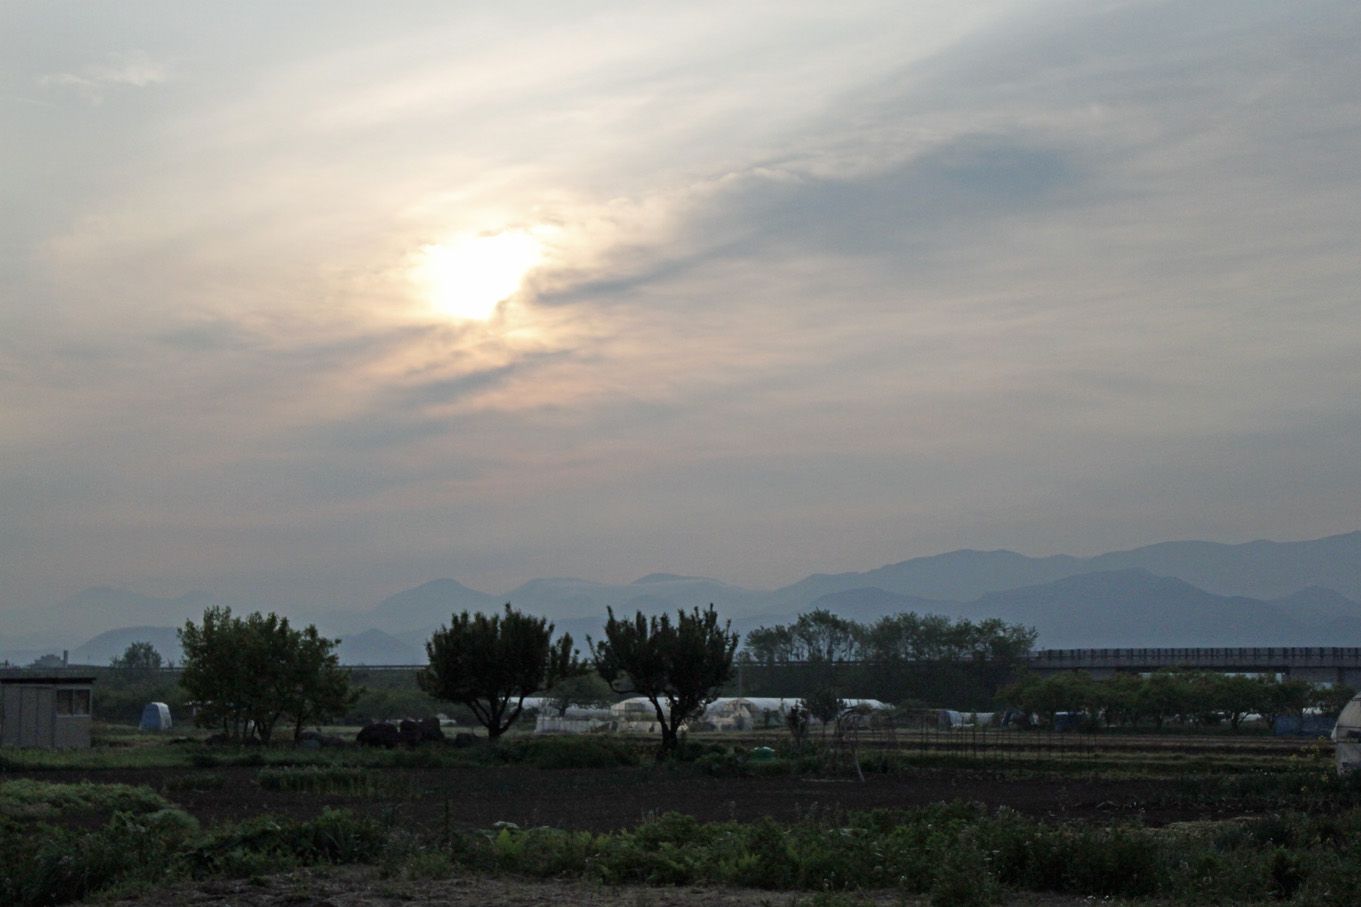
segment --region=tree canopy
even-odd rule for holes
[[[353,700],[346,673],[340,668],[334,649],[339,641],[322,637],[312,625],[300,631],[275,614],[253,613],[244,618],[233,616],[230,608],[212,607],[205,611],[200,625],[190,621],[178,632],[185,655],[180,683],[197,703],[196,723],[205,727],[218,727],[230,739],[255,739],[269,743],[279,722],[287,718],[293,725],[296,738],[307,724],[341,714]]]
[[[143,641],[131,642],[122,655],[112,659],[111,666],[116,669],[131,674],[149,674],[160,670],[163,665],[163,658],[150,642]]]
[[[524,698],[587,670],[573,648],[572,636],[565,634],[554,643],[552,639],[554,627],[544,618],[525,615],[506,604],[502,615],[471,614],[466,611],[453,617],[449,626],[438,629],[427,642],[428,666],[417,676],[421,689],[438,699],[463,704],[471,710],[493,740],[499,738],[522,714]]]
[[[1027,675],[1000,693],[1004,701],[1052,720],[1057,712],[1082,712],[1092,724],[1136,726],[1147,721],[1159,727],[1169,721],[1193,724],[1214,724],[1224,721],[1236,730],[1245,716],[1256,713],[1269,720],[1315,707],[1329,714],[1339,711],[1355,692],[1348,686],[1317,686],[1298,679],[1234,675],[1185,670],[1156,672],[1150,675],[1120,674],[1104,680],[1094,679],[1084,672],[1061,672],[1045,676]]]
[[[947,707],[989,708],[999,687],[1022,665],[1037,637],[1033,629],[996,619],[970,620],[903,612],[863,624],[820,609],[801,614],[788,624],[759,628],[748,633],[740,658],[748,691],[755,695],[811,695],[826,688],[894,701],[932,702]]]
[[[660,755],[665,756],[678,747],[680,726],[716,698],[719,688],[731,677],[738,636],[730,631],[730,621],[721,624],[712,604],[705,610],[677,611],[675,623],[665,614],[648,618],[639,611],[634,619],[617,619],[610,608],[603,641],[590,645],[597,670],[616,692],[642,695],[652,704],[663,734]]]
[[[907,612],[883,617],[869,625],[844,618],[820,609],[798,615],[792,624],[758,628],[747,634],[744,655],[751,661],[768,665],[803,662],[818,663],[861,661],[878,662],[914,662],[982,660],[1013,660],[1026,657],[1038,636],[1033,629],[993,618],[976,621]]]

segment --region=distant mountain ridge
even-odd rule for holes
[[[1288,595],[1308,586],[1316,586],[1332,590],[1352,600],[1361,600],[1361,530],[1309,541],[1295,542],[1254,541],[1235,545],[1197,541],[1161,543],[1121,552],[1111,552],[1087,560],[1086,570],[1105,570],[1138,567],[1159,575],[1173,576],[1217,594],[1274,598]]]
[[[498,607],[502,602],[496,597],[470,588],[452,579],[439,579],[397,593],[378,603],[369,614],[381,622],[383,629],[389,633],[448,623],[452,614],[464,611],[485,611]]]
[[[69,659],[72,664],[107,665],[114,659],[122,656],[130,645],[137,642],[149,642],[162,657],[163,661],[178,663],[182,660],[182,652],[176,627],[138,626],[120,628],[104,632],[69,651]]]
[[[98,632],[124,627],[131,623],[144,625],[161,624],[181,624],[186,620],[199,617],[207,606],[222,603],[210,593],[193,591],[171,598],[144,595],[106,585],[87,589],[57,605],[57,612],[65,622],[78,622],[83,631]]]
[[[796,614],[819,606],[864,622],[903,610],[973,617],[997,617],[1038,627],[1041,646],[1200,645],[1361,645],[1361,535],[1359,531],[1309,541],[1230,544],[1198,541],[1167,542],[1085,558],[1067,555],[1031,557],[1011,551],[966,549],[907,560],[862,572],[815,574],[774,591],[746,589],[714,579],[651,572],[628,584],[611,584],[568,578],[534,579],[503,595],[487,594],[451,579],[434,580],[389,596],[369,611],[332,616],[352,629],[346,639],[360,638],[371,628],[385,635],[368,639],[393,655],[416,650],[429,632],[460,611],[494,611],[508,601],[524,611],[544,615],[583,644],[587,633],[597,638],[607,610],[653,614],[712,603],[741,630],[790,621]],[[86,591],[60,606],[74,615],[133,618],[155,613],[174,613],[176,624],[217,600],[203,592],[162,600],[103,587]]]
[[[1312,585],[1329,589],[1353,600],[1361,600],[1361,535],[1360,531],[1308,541],[1229,544],[1195,541],[1163,543],[1084,558],[1065,555],[1030,557],[1006,550],[983,551],[967,549],[904,561],[861,573],[816,574],[771,594],[779,601],[798,605],[831,592],[867,586],[932,599],[971,601],[986,593],[1057,581],[1069,575],[1140,568],[1156,575],[1177,578],[1219,595],[1239,595],[1267,599],[1285,596]]]

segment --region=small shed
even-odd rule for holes
[[[91,744],[91,722],[93,677],[37,674],[0,675],[0,746],[49,749],[88,748]]]
[[[170,709],[166,703],[160,702],[148,702],[143,709],[139,724],[139,730],[155,732],[170,730],[173,725]]]

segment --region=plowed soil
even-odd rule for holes
[[[866,775],[865,781],[800,777],[709,777],[688,766],[569,770],[545,770],[520,766],[464,766],[441,769],[370,769],[380,790],[360,795],[270,791],[259,786],[256,768],[174,769],[124,769],[33,773],[42,780],[118,782],[151,786],[207,824],[268,814],[308,818],[331,806],[387,818],[412,828],[486,828],[497,822],[598,831],[633,826],[645,818],[674,810],[705,820],[752,820],[765,816],[786,820],[881,808],[906,808],[953,800],[976,801],[993,809],[1004,806],[1038,818],[1101,820],[1139,818],[1150,824],[1222,816],[1226,808],[1188,804],[1184,797],[1171,797],[1168,782],[1137,780],[1040,779],[1010,780],[993,773],[955,770]],[[190,779],[208,773],[222,779],[221,787],[209,790],[185,789]]]

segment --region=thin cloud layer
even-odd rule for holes
[[[1172,537],[1304,537],[1354,529],[1361,308],[1357,306],[1361,119],[1361,15],[1352,4],[1229,3],[1173,7],[1149,3],[751,5],[522,7],[492,14],[431,5],[245,5],[190,14],[177,4],[139,6],[124,31],[109,30],[106,9],[9,5],[0,42],[3,225],[0,229],[0,598],[16,612],[107,582],[165,595],[196,588],[283,605],[358,607],[409,583],[449,575],[495,590],[541,574],[620,579],[660,569],[754,583],[788,582],[811,570],[857,569],[962,545],[1083,553]],[[487,323],[441,317],[411,277],[422,247],[502,230],[535,230],[544,256]]]
[[[169,76],[168,67],[151,59],[148,55],[140,51],[134,51],[124,54],[111,53],[106,63],[85,65],[77,72],[64,72],[45,74],[38,78],[38,85],[74,91],[91,103],[101,103],[109,91],[118,88],[144,88],[166,81]]]

